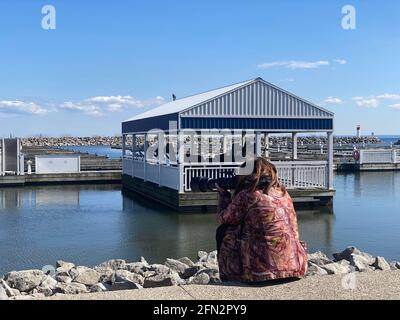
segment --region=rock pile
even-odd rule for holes
[[[208,253],[200,250],[198,256],[198,261],[194,262],[186,257],[177,260],[173,259],[167,259],[164,264],[149,264],[143,257],[137,262],[129,263],[121,259],[109,260],[95,267],[77,266],[71,262],[57,261],[55,273],[51,275],[39,270],[14,271],[7,274],[0,279],[0,299],[14,299],[19,296],[41,297],[64,294],[75,294],[95,292],[138,289],[190,284],[220,283],[216,251]]]
[[[198,260],[194,262],[186,257],[178,259],[166,259],[165,264],[149,264],[143,257],[137,262],[130,263],[120,259],[110,260],[91,268],[83,266],[77,266],[71,262],[57,261],[55,274],[46,274],[40,270],[14,271],[7,274],[0,280],[0,299],[15,299],[21,296],[33,297],[33,298],[56,295],[123,290],[135,290],[139,289],[191,284],[218,284],[220,281],[216,251],[210,252],[198,251]],[[352,272],[366,272],[378,270],[400,270],[400,262],[388,263],[383,257],[374,257],[367,253],[362,252],[354,247],[349,247],[343,251],[334,254],[332,260],[321,251],[307,255],[309,259],[307,276],[337,274],[344,274]]]
[[[315,275],[338,274],[344,274],[354,272],[366,272],[378,270],[384,271],[400,269],[400,262],[393,262],[389,263],[382,257],[374,257],[368,253],[362,252],[358,249],[354,247],[348,247],[342,252],[333,254],[333,259],[328,258],[324,253],[318,252],[308,255],[308,269],[307,276]]]

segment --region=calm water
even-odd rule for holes
[[[79,152],[84,153],[95,154],[99,156],[105,156],[111,159],[118,159],[122,157],[122,150],[120,149],[113,149],[109,146],[101,145],[97,146],[73,146],[59,147],[62,149]]]
[[[124,258],[130,260],[135,260],[142,255],[152,262],[162,262],[167,257],[194,256],[199,249],[210,250],[214,249],[215,216],[211,214],[179,214],[139,199],[131,198],[122,194],[119,186],[101,185],[88,186],[34,187],[0,189],[0,274],[16,269],[39,268],[48,264],[54,264],[57,259],[63,259],[86,265],[93,265],[112,258]],[[301,237],[308,242],[311,250],[322,250],[330,254],[351,244],[357,246],[366,251],[392,259],[400,259],[400,172],[336,175],[337,194],[334,205],[334,214],[327,209],[298,211],[298,215]]]

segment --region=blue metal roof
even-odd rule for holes
[[[175,121],[177,126],[183,129],[245,129],[283,131],[303,130],[308,131],[333,130],[333,113],[294,95],[265,81],[260,78],[255,79],[174,101],[122,122],[122,133],[146,132],[153,129],[169,130],[170,121]]]

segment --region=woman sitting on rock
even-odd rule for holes
[[[240,177],[233,198],[229,192],[218,187],[219,197],[218,220],[221,225],[217,232],[218,258],[221,281],[235,281],[256,282],[268,280],[290,278],[300,278],[304,276],[307,270],[307,257],[306,246],[299,238],[296,214],[291,197],[278,181],[277,170],[275,166],[264,158],[259,158],[254,161],[254,168],[252,174]]]

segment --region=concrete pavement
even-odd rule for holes
[[[264,285],[253,286],[236,284],[218,285],[191,285],[179,287],[169,287],[138,290],[120,291],[62,296],[62,295],[45,299],[58,300],[171,300],[233,300],[237,299],[250,300],[263,299],[267,300],[274,299],[293,299],[300,300],[307,299],[340,300],[381,299],[385,300],[392,299],[400,299],[400,271],[374,271],[376,272],[355,273],[348,275],[311,276],[298,281],[282,284],[268,286]]]

